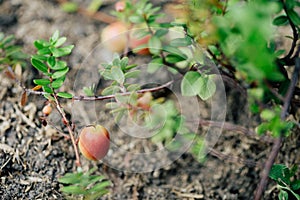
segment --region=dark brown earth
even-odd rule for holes
[[[142,173],[131,173],[118,170],[101,162],[90,162],[82,159],[84,170],[97,166],[97,174],[101,174],[108,178],[113,184],[108,195],[101,199],[247,199],[252,199],[258,183],[263,164],[271,149],[271,142],[263,140],[255,136],[247,136],[239,131],[228,131],[224,130],[213,150],[202,163],[197,162],[191,154],[185,153],[172,163],[152,172]],[[76,171],[74,152],[70,141],[57,133],[56,129],[50,126],[43,127],[39,119],[44,102],[42,97],[30,96],[29,101],[25,107],[21,107],[19,102],[22,89],[12,81],[5,77],[4,73],[0,72],[0,177],[0,199],[65,199],[59,190],[60,185],[56,179],[68,172]],[[2,0],[0,6],[0,32],[15,35],[18,43],[24,47],[25,53],[34,54],[33,41],[40,38],[47,39],[57,29],[68,38],[68,43],[75,44],[74,52],[69,58],[71,69],[69,78],[64,89],[72,92],[75,74],[83,61],[96,45],[100,43],[100,31],[106,24],[79,14],[68,14],[60,10],[56,1],[24,0]],[[232,124],[244,126],[253,131],[255,123],[255,118],[249,118],[244,95],[227,84],[227,111],[226,120]],[[292,136],[286,139],[276,163],[283,163],[289,166],[300,163],[299,149],[300,145],[298,130],[293,132]],[[134,145],[132,141],[121,137],[118,142],[129,151],[139,150],[145,145],[151,146],[151,144],[138,143]],[[113,130],[112,134],[118,135],[119,129],[113,126],[107,111],[99,110],[100,121]],[[32,79],[37,73],[30,67],[23,69],[23,82],[28,87],[32,86]],[[277,191],[275,183],[271,181],[265,193],[265,199],[276,199]],[[124,157],[116,151],[111,163],[116,166],[125,162]],[[100,10],[107,13],[112,8],[109,0]],[[68,102],[64,102],[65,110],[71,115],[72,105]],[[146,62],[148,58],[137,59],[138,62]],[[163,156],[159,160],[168,161],[169,157]],[[53,114],[52,121],[57,121],[57,115]],[[58,128],[62,127],[60,122],[54,122]],[[199,127],[199,133],[206,129]]]

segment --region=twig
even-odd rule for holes
[[[261,164],[253,160],[240,158],[235,156],[225,154],[217,150],[210,148],[208,151],[209,154],[216,157],[221,160],[227,161],[233,163],[238,163],[243,164],[249,167],[251,167],[260,166]]]
[[[66,117],[66,115],[56,95],[56,94],[53,95],[56,105],[56,107],[62,118],[64,123],[68,130],[70,138],[72,142],[73,147],[75,152],[76,159],[76,163],[77,167],[80,167],[81,165],[80,158],[76,142],[75,140],[73,131],[69,121]]]
[[[219,127],[223,129],[223,130],[232,131],[238,132],[244,134],[244,135],[254,137],[258,135],[255,132],[248,129],[243,126],[236,125],[228,122],[220,122],[209,120],[205,120],[201,119],[200,121],[199,119],[199,125],[206,126],[210,126]],[[260,137],[260,140],[262,140],[266,142],[270,142],[271,143],[275,141],[273,139],[266,136],[262,136],[264,137]]]
[[[90,101],[103,100],[115,98],[116,96],[114,93],[113,95],[99,96],[92,97],[80,96],[75,96],[74,95],[73,100],[78,101]],[[157,87],[150,88],[138,90],[135,92],[140,94],[142,93],[151,92],[157,91],[166,87],[167,87],[173,83],[173,81],[170,81],[166,83]],[[119,95],[126,96],[130,95],[132,93],[130,92],[125,92],[123,93],[119,93]]]
[[[255,196],[255,200],[259,200],[263,194],[264,191],[268,181],[268,177],[272,166],[278,154],[281,147],[282,141],[283,143],[283,138],[282,133],[275,141],[272,148],[271,152],[265,164],[265,166],[261,176],[260,182],[257,188]],[[295,63],[295,67],[287,94],[286,93],[284,104],[281,111],[281,115],[280,117],[283,122],[286,118],[293,94],[297,83],[300,70],[300,60],[299,55],[300,47],[299,47],[296,53]]]

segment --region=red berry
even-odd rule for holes
[[[110,143],[110,139],[108,131],[102,126],[100,125],[97,125],[93,126],[88,126],[82,129],[81,133],[80,133],[78,145],[81,152],[87,159],[96,161],[101,159],[104,158],[107,153],[109,149]]]
[[[115,10],[118,12],[123,12],[125,10],[126,4],[124,1],[119,1],[117,2],[116,2],[115,6]]]
[[[128,30],[127,25],[122,22],[118,21],[110,24],[102,30],[101,37],[101,39],[105,47],[113,52],[120,52],[124,50],[126,45],[127,41],[126,31]]]

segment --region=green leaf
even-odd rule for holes
[[[66,68],[67,67],[67,63],[64,61],[57,61],[54,67],[53,67],[50,69],[57,70],[61,70]]]
[[[59,57],[63,56],[68,55],[72,52],[72,50],[74,47],[74,45],[70,45],[60,48],[50,47],[50,51],[51,51],[54,57]]]
[[[125,80],[125,77],[123,72],[119,67],[115,66],[114,65],[111,69],[111,73],[112,79],[116,81],[120,84],[123,84]]]
[[[34,79],[33,82],[38,85],[45,86],[49,84],[50,84],[50,80],[48,79]]]
[[[92,188],[87,191],[89,192],[98,192],[105,189],[106,188],[111,185],[110,181],[104,181],[102,182],[101,182],[93,186]]]
[[[56,79],[66,75],[66,74],[69,70],[69,69],[67,66],[65,69],[54,72],[52,76],[53,79]]]
[[[47,61],[48,57],[43,55],[32,55],[32,59],[33,58],[40,61]]]
[[[43,63],[41,61],[34,58],[31,58],[31,62],[34,67],[38,70],[45,73],[48,73],[48,67]]]
[[[140,75],[141,71],[139,70],[133,70],[135,71],[131,71],[124,74],[124,75],[126,79],[129,78],[136,78]]]
[[[47,41],[43,40],[37,40],[35,41],[34,42],[34,46],[39,50],[43,49],[43,48],[51,46],[49,45],[51,44]]]
[[[192,44],[192,40],[191,38],[187,36],[188,37],[182,38],[177,38],[170,41],[170,45],[176,47],[183,47],[188,46]]]
[[[200,89],[199,85],[201,84],[201,74],[197,72],[192,71],[188,71],[184,76],[181,83],[181,92],[183,96],[193,96],[197,95],[200,91]]]
[[[87,193],[86,189],[80,186],[76,185],[71,185],[69,186],[65,186],[61,188],[60,187],[61,192],[72,194],[76,195],[83,194],[87,194]]]
[[[116,93],[120,91],[120,88],[117,86],[111,86],[107,87],[100,93],[105,96],[106,95],[111,95]]]
[[[168,29],[158,29],[155,33],[154,35],[159,38],[160,37],[161,37],[167,34],[168,33]]]
[[[180,62],[184,60],[186,60],[186,58],[182,57],[183,56],[172,54],[168,54],[170,55],[167,55],[165,59],[166,59],[166,62],[174,64],[172,63],[175,63]]]
[[[288,14],[292,21],[296,26],[299,26],[300,24],[300,17],[298,13],[293,10],[288,10]]]
[[[132,15],[129,17],[129,21],[133,23],[137,24],[145,22],[145,20],[143,19],[144,18],[138,15]]]
[[[295,191],[300,189],[300,180],[296,180],[292,182],[291,185],[292,190],[294,190]]]
[[[60,88],[63,84],[64,83],[65,77],[64,77],[57,79],[52,82],[51,85],[54,89],[56,89]]]
[[[50,42],[51,44],[55,44],[59,37],[59,32],[57,29],[50,38]]]
[[[288,23],[288,19],[287,16],[283,15],[276,17],[273,21],[273,25],[280,26],[286,25]]]
[[[58,39],[55,44],[54,47],[56,47],[56,48],[60,46],[65,43],[65,41],[68,39],[66,37],[62,37]]]
[[[281,189],[278,195],[278,199],[281,200],[288,200],[289,198],[288,192],[286,192],[286,191]]]
[[[47,62],[50,68],[52,69],[56,64],[56,58],[52,56],[51,56],[47,58]]]
[[[200,92],[199,91],[198,95],[202,100],[206,100],[214,95],[214,94],[216,90],[216,86],[214,82],[214,81],[211,80],[211,76],[207,76],[209,77],[204,77],[200,78],[200,86],[199,84]]]
[[[66,2],[65,2],[60,5],[62,6],[60,6],[63,11],[70,13],[76,12],[77,11],[79,7],[77,3],[73,2],[68,2],[70,1]]]
[[[73,95],[69,93],[65,92],[59,92],[58,91],[57,96],[64,98],[73,98]]]
[[[140,85],[138,84],[129,84],[131,85],[127,86],[127,90],[131,92],[134,91],[139,90],[140,89]]]
[[[288,185],[290,185],[290,172],[288,167],[282,164],[274,164],[271,169],[270,174],[269,172],[269,177],[274,180],[279,184],[283,186],[285,185],[281,182],[283,182]]]
[[[51,54],[51,52],[49,48],[50,47],[44,47],[46,48],[39,49],[37,52],[38,55],[46,55]]]
[[[163,59],[159,57],[157,58],[152,59],[152,61],[148,64],[147,71],[149,73],[153,73],[157,71],[157,70],[163,66],[164,66],[163,61]]]
[[[149,50],[152,54],[156,55],[160,53],[162,49],[162,45],[161,41],[158,37],[154,36],[152,36],[149,40],[148,42]]]
[[[44,92],[51,94],[53,94],[53,90],[49,87],[45,85],[42,87]]]
[[[58,178],[58,180],[59,182],[65,184],[75,184],[79,183],[82,177],[82,173],[68,173],[63,176],[64,177]]]

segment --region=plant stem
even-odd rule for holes
[[[113,95],[101,96],[90,97],[80,96],[75,96],[74,95],[73,100],[82,101],[90,101],[103,100],[115,98],[116,96],[114,93]],[[157,91],[166,87],[172,84],[173,82],[174,81],[170,81],[162,85],[156,87],[144,89],[138,90],[135,92],[140,93],[152,92]],[[133,92],[123,92],[125,93],[120,93],[120,95],[125,96],[129,95]]]
[[[76,163],[77,167],[80,167],[81,165],[80,158],[78,150],[74,136],[74,134],[71,126],[69,121],[66,117],[66,115],[56,95],[55,94],[53,95],[56,105],[56,107],[62,118],[64,123],[66,126],[68,130],[70,138],[71,138],[72,143],[75,153],[76,159]]]
[[[255,200],[259,200],[262,196],[266,186],[268,182],[268,179],[271,168],[278,154],[283,141],[283,138],[282,133],[275,141],[273,145],[272,150],[265,164],[264,170],[262,172],[261,178],[255,194]],[[295,63],[295,68],[292,77],[290,86],[289,86],[287,94],[286,93],[284,104],[281,111],[281,115],[280,117],[283,122],[285,120],[290,106],[291,100],[293,96],[294,90],[298,81],[298,78],[300,70],[300,60],[299,56],[300,46],[299,47],[296,54]]]

